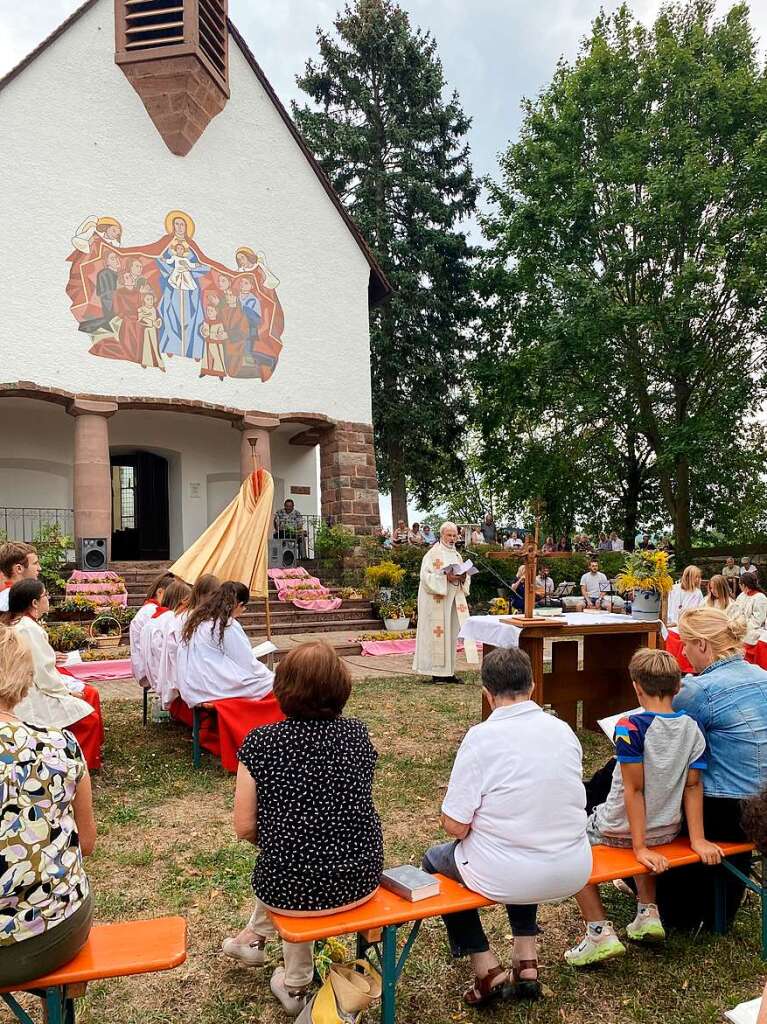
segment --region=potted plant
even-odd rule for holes
[[[381,602],[380,609],[380,614],[383,619],[387,631],[394,632],[404,631],[409,627],[409,617],[404,614],[404,610],[401,603],[394,601]]]
[[[660,618],[662,597],[671,590],[673,583],[669,570],[669,553],[664,551],[650,551],[638,550],[627,555],[623,568],[616,580],[616,588],[622,595],[632,591],[632,617],[641,620],[654,620]]]
[[[58,625],[45,625],[50,644],[55,651],[62,653],[67,653],[88,647],[88,635],[85,629],[77,625],[66,623]]]
[[[365,570],[365,581],[367,586],[372,593],[377,592],[382,602],[391,602],[393,589],[401,583],[406,574],[406,570],[391,561],[385,561],[369,566]]]

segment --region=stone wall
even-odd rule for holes
[[[380,528],[380,517],[378,499],[378,484],[375,461],[372,426],[362,423],[342,421],[322,433],[320,444],[321,508],[323,516],[330,516],[360,535],[371,534]]]

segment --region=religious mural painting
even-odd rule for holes
[[[165,234],[155,243],[130,247],[122,245],[122,226],[113,216],[89,217],[79,226],[72,240],[73,251],[66,259],[71,265],[66,289],[79,330],[91,337],[91,355],[130,362],[165,373],[174,358],[189,358],[200,364],[200,377],[269,379],[275,370],[282,347],[284,316],[276,291],[279,281],[266,265],[264,255],[244,246],[235,251],[236,270],[209,258],[194,241],[195,224],[191,217],[179,209],[165,215]]]

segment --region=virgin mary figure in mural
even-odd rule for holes
[[[204,352],[204,341],[200,329],[204,321],[203,303],[199,283],[212,269],[203,263],[189,243],[194,234],[195,226],[191,218],[181,211],[172,211],[165,217],[165,226],[170,236],[166,247],[156,261],[162,282],[162,295],[158,312],[162,322],[160,329],[160,351],[171,356],[179,354],[200,361]]]

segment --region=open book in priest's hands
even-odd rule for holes
[[[478,573],[479,570],[475,567],[471,559],[467,559],[466,561],[449,565],[444,567],[441,572],[446,575],[451,573],[457,576],[462,575],[466,575],[471,576]]]

